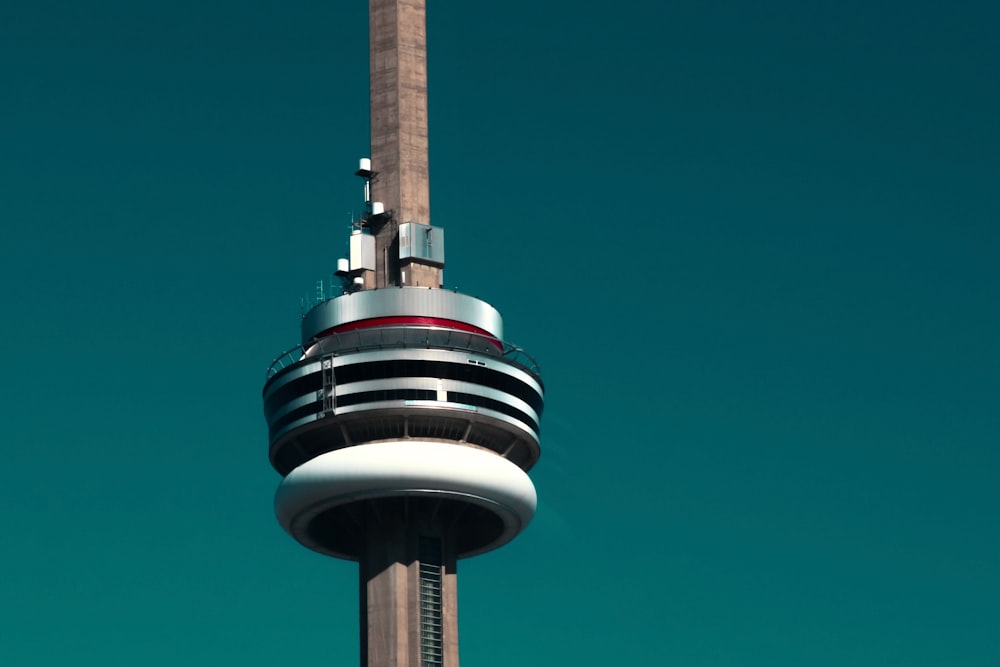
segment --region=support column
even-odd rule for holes
[[[425,504],[418,501],[413,508],[405,498],[369,505],[365,520],[367,531],[365,551],[360,560],[361,667],[458,667],[457,600],[457,580],[454,541],[443,524]]]

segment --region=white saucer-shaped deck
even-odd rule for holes
[[[465,526],[458,522],[459,558],[487,552],[509,542],[530,522],[537,505],[536,491],[528,475],[516,465],[492,452],[448,443],[407,440],[381,442],[343,448],[317,456],[291,471],[277,489],[274,510],[283,528],[304,546],[327,555],[355,560],[360,556],[353,544],[334,533],[345,532],[362,503],[389,498],[424,498],[471,506]]]

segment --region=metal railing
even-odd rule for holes
[[[374,349],[415,348],[455,350],[472,352],[500,358],[540,378],[540,369],[534,358],[517,346],[480,334],[438,327],[416,326],[385,326],[331,334],[307,346],[298,345],[276,357],[266,371],[267,380],[285,368],[302,360],[308,348],[310,357],[329,354],[348,353]]]

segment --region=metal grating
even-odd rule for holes
[[[405,419],[401,416],[382,416],[377,419],[359,420],[345,425],[351,441],[356,443],[386,439],[403,438],[405,434]]]
[[[429,416],[415,415],[409,417],[408,426],[408,435],[415,438],[430,437],[461,441],[468,429],[468,421],[464,419],[454,419],[439,415]]]
[[[441,667],[443,663],[442,610],[441,540],[435,538],[421,537],[419,547],[420,552],[419,565],[420,645],[421,667]]]
[[[511,439],[511,435],[504,431],[486,424],[477,423],[472,428],[466,438],[467,442],[478,445],[500,452],[505,450]]]

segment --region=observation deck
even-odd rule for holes
[[[535,361],[520,349],[500,339],[502,319],[497,311],[483,301],[450,291],[413,288],[392,288],[343,295],[317,305],[303,318],[303,342],[277,358],[268,370],[263,395],[269,434],[271,463],[282,476],[325,452],[382,441],[446,442],[495,452],[527,472],[539,458],[539,422],[543,407],[544,387]]]

